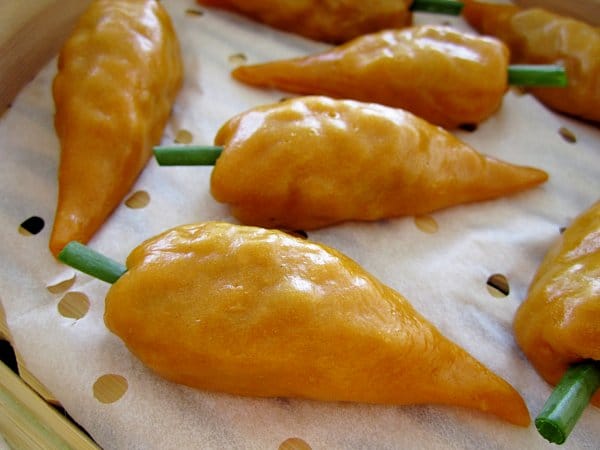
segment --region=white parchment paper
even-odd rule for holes
[[[525,429],[502,422],[494,417],[461,408],[430,406],[393,407],[280,399],[254,399],[197,391],[159,379],[131,355],[118,338],[108,332],[103,323],[103,300],[109,285],[78,273],[70,291],[85,292],[91,303],[86,316],[76,320],[60,315],[57,306],[65,293],[51,293],[46,287],[73,276],[74,271],[55,261],[47,247],[56,200],[59,145],[53,129],[53,105],[50,88],[57,64],[53,60],[22,92],[0,121],[0,166],[1,300],[15,345],[30,370],[56,396],[71,415],[106,449],[192,449],[205,448],[276,449],[289,438],[300,438],[314,449],[374,449],[437,448],[478,449],[551,448],[532,427]],[[512,384],[523,395],[534,417],[552,389],[538,376],[515,345],[511,330],[511,320],[544,253],[566,224],[600,197],[600,131],[596,127],[550,112],[529,95],[520,96],[508,91],[500,111],[472,132],[458,131],[458,136],[479,150],[514,163],[541,167],[551,175],[545,185],[511,197],[448,209],[430,215],[439,227],[436,232],[424,232],[411,217],[372,223],[350,223],[308,233],[310,239],[338,248],[410,300],[442,332]],[[210,144],[220,125],[233,115],[254,106],[274,101],[290,94],[249,88],[229,78],[235,54],[243,53],[251,63],[311,53],[328,46],[270,29],[233,14],[205,9],[203,15],[186,14],[186,8],[197,8],[192,0],[164,0],[177,29],[185,55],[185,83],[162,141],[170,144],[179,128],[191,131],[197,144]],[[215,202],[209,194],[210,167],[159,167],[151,160],[132,191],[144,190],[151,196],[148,206],[136,210],[121,204],[89,245],[121,262],[140,241],[176,225],[212,219],[234,221],[225,206]],[[600,448],[600,410],[589,406],[564,448]],[[101,403],[93,396],[93,383],[104,374],[119,374],[129,382],[126,394],[115,403]],[[496,272],[507,277],[511,291],[507,297],[491,296],[485,281]],[[19,225],[30,216],[42,217],[46,224],[41,233],[27,237],[18,232]],[[459,28],[468,28],[460,18],[419,14],[417,23],[450,23]],[[558,132],[561,126],[572,130],[578,141],[567,143]]]

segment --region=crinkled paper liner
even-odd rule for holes
[[[308,401],[292,399],[255,399],[198,391],[160,379],[143,366],[103,324],[103,300],[109,286],[55,262],[47,247],[56,201],[56,179],[59,145],[53,129],[53,104],[49,87],[56,70],[55,59],[26,87],[0,121],[2,269],[0,297],[14,343],[29,369],[59,400],[69,413],[105,449],[227,448],[276,449],[286,441],[302,448],[327,449],[465,448],[534,449],[550,447],[532,426],[522,429],[480,412],[455,407],[428,405],[398,407]],[[518,164],[536,166],[549,172],[550,180],[542,186],[510,197],[440,211],[423,218],[410,217],[371,223],[349,223],[309,233],[309,239],[328,244],[349,255],[385,283],[400,292],[443,333],[512,384],[523,395],[534,417],[551,391],[516,347],[511,331],[511,320],[545,251],[569,222],[598,198],[600,191],[600,130],[590,125],[550,112],[529,95],[508,91],[500,111],[472,132],[458,131],[458,136],[482,152]],[[229,72],[238,61],[258,62],[311,53],[328,46],[270,29],[233,14],[203,8],[203,15],[186,12],[189,8],[200,10],[191,0],[163,1],[171,14],[183,46],[186,69],[185,82],[162,142],[171,143],[180,129],[190,131],[196,144],[210,144],[220,125],[230,117],[253,106],[276,101],[289,94],[246,87],[229,78]],[[210,167],[160,167],[151,160],[131,192],[139,200],[120,205],[89,245],[117,260],[124,261],[130,250],[142,240],[176,225],[214,219],[234,222],[226,206],[216,203],[209,194]],[[600,441],[600,410],[588,406],[564,448],[597,448]],[[107,379],[120,382],[122,397],[102,398],[94,388]],[[419,14],[416,22],[447,23],[468,30],[461,18]],[[38,234],[22,233],[21,224],[30,217],[41,217],[46,224]],[[507,280],[509,295],[501,295],[486,283],[495,274]],[[565,139],[569,130],[577,141]]]

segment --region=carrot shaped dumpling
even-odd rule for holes
[[[275,88],[299,94],[328,96],[377,103],[405,109],[432,123],[450,128],[465,124],[479,123],[495,112],[500,106],[507,87],[508,49],[499,40],[461,32],[451,28],[430,25],[396,30],[388,30],[363,36],[318,54],[291,59],[237,67],[231,75],[238,80],[251,85]]]
[[[225,148],[214,166],[211,178],[211,191],[216,200],[230,205],[233,215],[245,224],[292,229],[312,229],[350,220],[370,221],[401,216],[423,214],[454,205],[495,198],[533,187],[547,179],[546,172],[533,168],[513,165],[478,153],[447,131],[431,124],[403,110],[349,100],[336,100],[326,97],[301,97],[270,105],[261,106],[235,116],[222,126],[215,138],[215,144]]]
[[[558,111],[593,121],[600,121],[600,30],[581,21],[555,14],[539,8],[522,9],[514,5],[485,3],[471,0],[466,2],[463,13],[467,21],[476,29],[482,33],[498,37],[508,45],[511,51],[511,62],[540,64],[553,63],[563,64],[568,78],[568,86],[564,88],[530,88],[531,92],[545,105]]]
[[[160,139],[182,79],[182,66],[179,45],[169,17],[159,2],[154,0],[95,0],[82,16],[60,53],[57,74],[53,86],[55,105],[55,127],[61,146],[57,208],[50,243],[51,250],[55,255],[71,240],[87,242],[113,211],[131,187],[151,155],[152,148]]]
[[[505,381],[486,368],[465,351],[445,338],[398,293],[377,280],[349,258],[333,249],[290,236],[280,231],[214,222],[177,227],[148,240],[133,250],[127,260],[127,272],[112,285],[106,298],[105,323],[142,362],[166,379],[197,388],[258,397],[299,397],[327,401],[344,401],[389,404],[415,404],[430,403],[461,406],[488,412],[516,425],[526,426],[531,419],[521,396]]]
[[[351,0],[260,0],[256,1],[238,0],[197,0],[199,4],[221,8],[230,10],[273,27],[294,33],[314,40],[338,44],[367,33],[389,28],[400,28],[411,25],[412,20],[412,14],[409,9],[412,0],[378,0],[366,2]]]
[[[552,385],[556,384],[570,365],[588,359],[600,361],[600,200],[575,219],[545,256],[529,288],[528,296],[517,311],[514,322],[514,331],[518,344],[541,376]],[[600,406],[600,391],[593,396],[592,401],[596,406]]]

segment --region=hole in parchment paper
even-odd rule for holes
[[[11,370],[17,374],[19,373],[19,369],[17,360],[16,355],[12,346],[9,341],[4,339],[0,338],[0,361],[7,365]]]
[[[510,88],[513,93],[517,96],[523,96],[527,94],[527,91],[525,87],[521,86],[511,86]]]
[[[414,222],[418,229],[424,232],[429,234],[433,234],[437,232],[439,228],[437,221],[433,217],[426,215],[422,216],[417,216],[414,218]]]
[[[94,397],[99,401],[103,403],[113,403],[119,400],[126,392],[128,388],[128,382],[123,376],[115,374],[106,374],[99,377],[94,383],[93,388]]]
[[[90,304],[88,297],[84,293],[73,291],[65,294],[58,304],[58,311],[63,317],[75,319],[80,319],[85,316],[89,310]]]
[[[306,231],[302,230],[289,230],[285,229],[287,230],[281,230],[288,234],[292,236],[297,237],[303,239],[307,239],[308,237],[308,235]]]
[[[44,227],[45,223],[43,219],[37,216],[31,216],[20,224],[19,229],[19,233],[25,236],[29,236],[38,234]]]
[[[229,55],[228,60],[228,61],[232,66],[236,67],[245,64],[247,61],[247,56],[243,53],[237,53]]]
[[[565,127],[561,127],[558,132],[565,141],[569,143],[576,143],[577,141],[576,135],[570,130],[569,129]]]
[[[477,131],[478,125],[474,123],[466,123],[464,124],[460,124],[458,128],[464,131],[471,132]]]
[[[189,8],[185,10],[186,15],[193,16],[201,16],[205,13],[203,11],[195,9]]]
[[[499,297],[505,297],[509,295],[510,291],[509,283],[505,275],[499,274],[493,274],[488,278],[487,283],[486,282],[488,291],[492,296]]]
[[[302,439],[296,437],[292,437],[285,440],[279,445],[278,450],[312,450],[312,447]]]
[[[192,143],[193,139],[193,135],[189,130],[183,129],[179,129],[181,130],[178,130],[174,139],[175,144],[176,143],[183,144],[188,144]]]
[[[132,209],[140,209],[145,207],[149,204],[150,200],[150,196],[147,191],[140,190],[135,192],[125,200],[125,205]]]
[[[66,279],[47,286],[48,291],[54,294],[59,294],[66,291],[72,287],[76,279],[76,275],[75,274],[70,278]]]

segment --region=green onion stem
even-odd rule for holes
[[[222,147],[216,146],[202,146],[180,145],[174,146],[157,146],[153,149],[155,157],[158,163],[163,166],[172,165],[214,165],[222,151]]]
[[[113,283],[119,279],[127,270],[125,266],[107,257],[76,241],[72,241],[65,246],[58,255],[58,259],[62,262],[78,270],[108,283]]]
[[[414,0],[410,8],[413,11],[425,12],[452,15],[460,15],[463,7],[464,6],[462,2],[454,0]]]
[[[580,363],[572,365],[565,373],[546,402],[542,410],[536,418],[535,423],[539,433],[548,441],[557,444],[564,443],[594,394],[600,387],[600,361],[587,360]]]
[[[524,64],[509,65],[508,72],[508,83],[511,85],[549,87],[563,87],[567,86],[568,82],[564,67],[560,65],[544,65],[534,64],[530,65]]]

